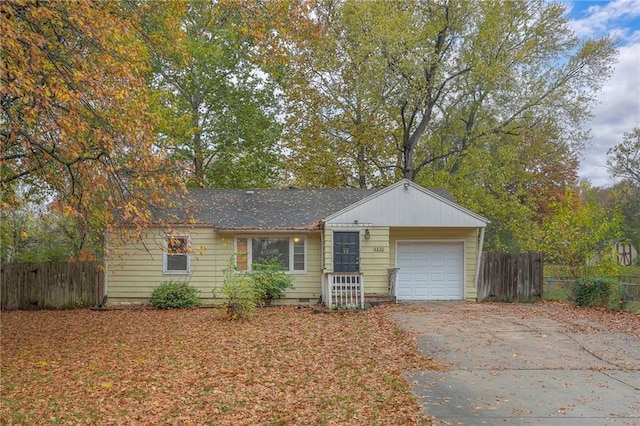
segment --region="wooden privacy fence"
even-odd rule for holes
[[[543,291],[543,255],[539,253],[528,253],[512,254],[484,252],[482,255],[478,285],[478,301],[526,302],[542,301]]]
[[[57,309],[95,306],[100,304],[103,296],[104,276],[101,264],[96,262],[77,262],[73,263],[5,263],[1,265],[0,282],[0,310],[28,309]]]

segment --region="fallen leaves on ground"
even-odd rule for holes
[[[422,357],[406,333],[400,331],[387,317],[383,309],[345,314],[314,314],[308,309],[286,308],[264,308],[250,321],[225,321],[222,314],[210,309],[160,311],[156,310],[2,312],[1,395],[0,424],[259,424],[263,425],[380,424],[428,424],[401,373],[405,370],[438,368],[434,361]]]
[[[546,302],[544,303],[531,305],[542,315],[550,319],[573,326],[574,327],[572,331],[577,332],[583,331],[588,332],[593,331],[593,328],[604,328],[604,331],[630,334],[640,338],[640,314],[623,311],[614,311],[599,307],[578,307],[566,302]]]
[[[498,316],[517,315],[522,319],[533,318],[546,318],[566,325],[568,330],[575,333],[598,332],[626,333],[640,338],[640,314],[623,311],[614,311],[600,307],[579,307],[567,302],[546,301],[541,303],[524,304],[514,303],[471,303],[446,314],[467,317],[471,321],[478,315],[486,315],[490,314]],[[401,304],[391,305],[383,308],[388,312],[419,312],[424,309],[433,309],[433,305],[417,303],[418,304]],[[439,302],[441,306],[446,307],[446,302]]]

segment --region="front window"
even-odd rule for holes
[[[304,272],[306,269],[305,238],[301,237],[254,237],[250,238],[236,238],[237,260],[237,268],[241,270],[246,270],[251,269],[251,264],[263,262],[275,258],[283,265],[285,270],[292,272]]]
[[[189,253],[189,240],[188,236],[184,236],[169,236],[165,237],[164,264],[164,273],[188,273],[190,264]]]

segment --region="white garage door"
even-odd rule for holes
[[[399,242],[397,246],[397,267],[400,268],[396,288],[396,296],[398,300],[464,300],[464,277],[463,272],[464,256],[463,243],[421,242]]]

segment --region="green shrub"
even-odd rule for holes
[[[615,307],[618,283],[613,280],[605,278],[594,278],[584,277],[574,281],[573,289],[573,293],[575,304],[579,306],[590,306]]]
[[[292,282],[294,277],[284,272],[284,268],[277,258],[272,258],[261,262],[252,264],[252,271],[250,275],[256,288],[259,298],[264,305],[269,305],[273,299],[284,298],[286,288],[293,288]]]
[[[261,295],[257,291],[251,276],[247,273],[237,270],[234,265],[231,265],[225,272],[225,276],[223,284],[220,290],[224,296],[225,300],[224,304],[226,308],[228,319],[239,319],[250,318],[253,314]]]
[[[179,308],[188,308],[200,305],[200,301],[197,295],[199,291],[187,283],[181,282],[165,281],[153,290],[150,301],[153,306],[160,309]]]

